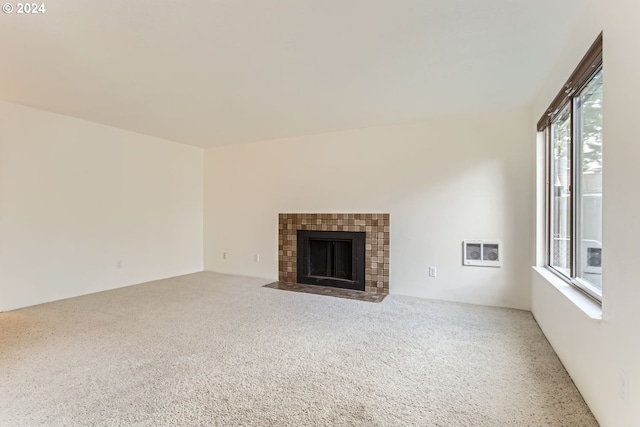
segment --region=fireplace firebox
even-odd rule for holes
[[[297,282],[301,283],[351,289],[365,291],[365,232],[314,231],[297,230]]]

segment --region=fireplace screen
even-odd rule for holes
[[[364,266],[365,232],[336,232],[299,230],[297,238],[298,245],[297,258],[297,283],[303,283],[361,290],[364,290]]]

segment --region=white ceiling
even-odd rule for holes
[[[569,32],[567,20],[573,10],[584,6],[585,0],[160,0],[144,1],[120,0],[45,0],[46,13],[41,15],[0,14],[0,98],[104,124],[201,147],[309,134],[414,120],[435,115],[505,108],[529,104],[556,59]]]

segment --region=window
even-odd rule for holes
[[[603,94],[602,33],[597,39],[538,123],[538,130],[545,133],[547,144],[547,239],[548,267],[590,296],[601,302],[602,296],[602,192]]]

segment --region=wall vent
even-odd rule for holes
[[[463,265],[468,266],[500,267],[501,265],[500,242],[494,241],[468,240],[463,240]]]
[[[589,274],[602,274],[601,263],[601,254],[602,250],[600,241],[585,239],[582,242],[582,253],[583,261],[582,263],[584,270],[583,272]]]

